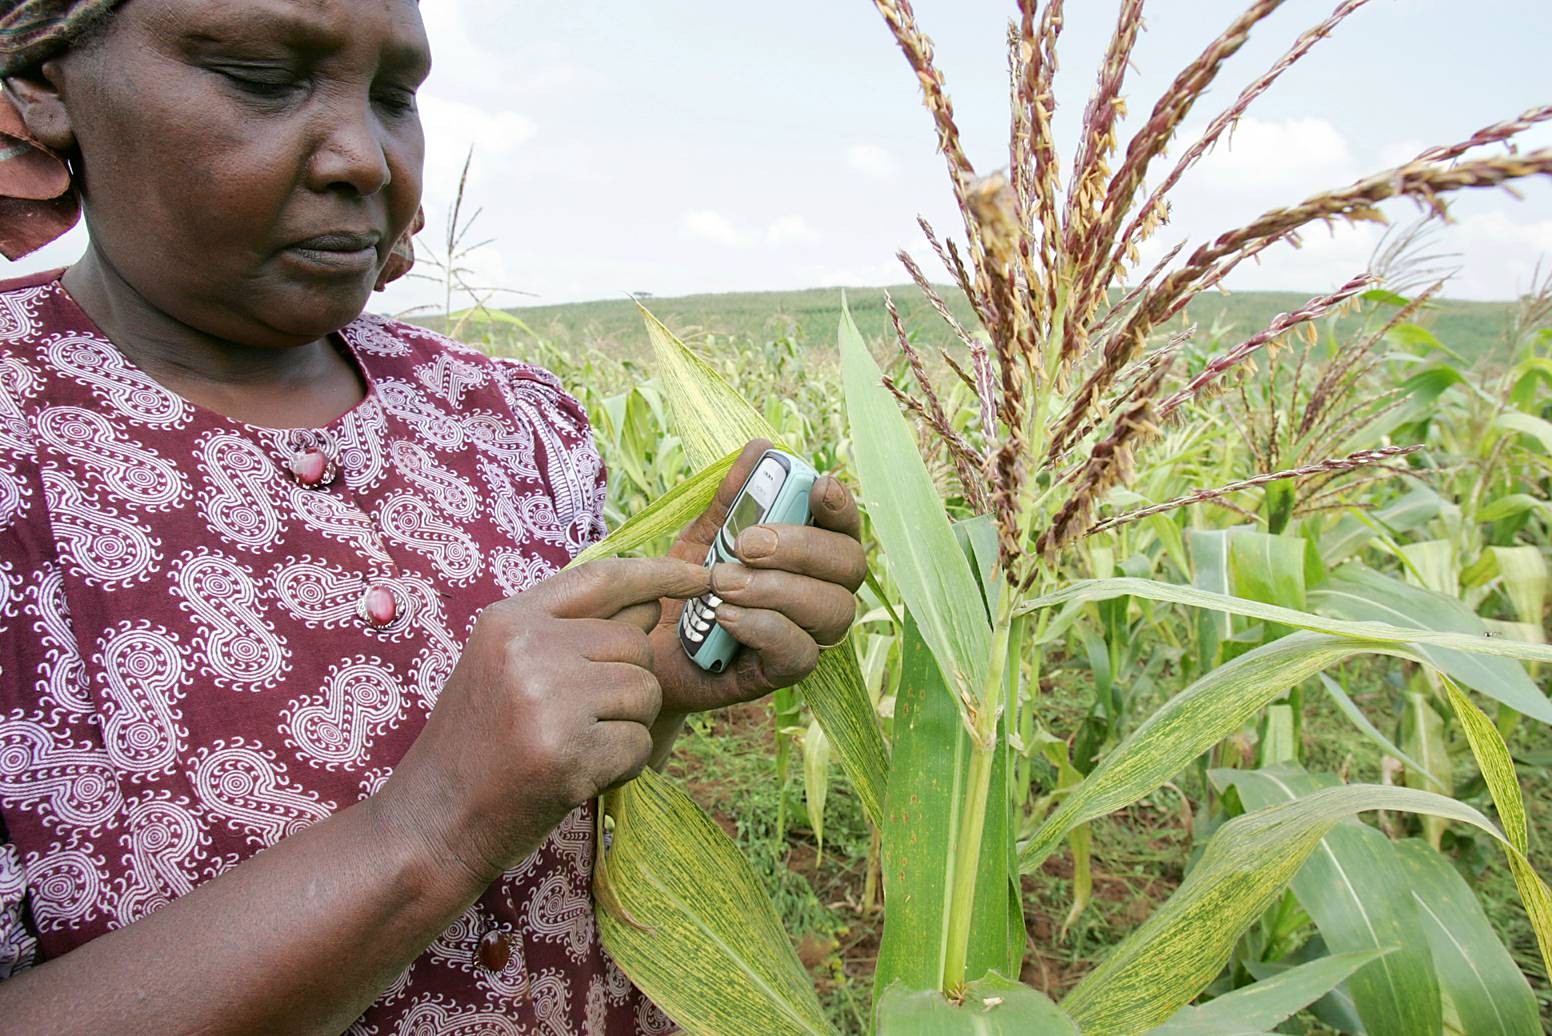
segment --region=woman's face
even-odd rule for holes
[[[360,315],[393,245],[411,223],[421,201],[424,143],[414,94],[430,70],[429,48],[416,0],[130,0],[115,14],[99,38],[58,61],[53,74],[81,162],[88,223],[94,246],[129,285],[163,313],[205,333],[256,347],[310,343]]]

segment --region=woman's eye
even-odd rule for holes
[[[281,98],[303,87],[302,81],[292,74],[282,70],[232,69],[221,70],[221,74],[231,83],[240,90],[256,97],[270,99]]]
[[[386,110],[397,113],[408,113],[414,111],[416,107],[416,91],[412,89],[395,88],[379,90],[375,95],[376,102]]]

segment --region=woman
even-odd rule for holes
[[[581,410],[547,373],[361,312],[419,211],[423,142],[414,100],[431,58],[414,0],[29,0],[0,6],[0,72],[13,107],[0,120],[12,146],[0,170],[0,245],[14,255],[59,234],[82,202],[92,243],[75,267],[0,287],[0,977],[0,1028],[13,1032],[638,1033],[669,1028],[602,953],[589,900],[592,798],[664,757],[686,713],[754,699],[801,678],[849,625],[863,568],[855,503],[832,478],[814,488],[815,527],[754,527],[738,541],[746,567],[698,564],[759,444],[752,444],[711,506],[665,558],[608,561],[556,573],[601,531],[602,469]],[[678,602],[711,590],[724,599],[718,621],[746,646],[730,672],[714,679],[688,663],[673,636]]]

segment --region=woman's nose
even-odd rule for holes
[[[310,168],[310,178],[315,189],[326,191],[344,187],[362,196],[371,196],[384,189],[393,179],[385,147],[384,131],[369,101],[331,105],[329,111],[322,114],[326,127],[313,153]]]

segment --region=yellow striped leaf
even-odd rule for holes
[[[645,308],[641,310],[654,354],[656,380],[669,406],[675,432],[679,435],[691,467],[700,468],[712,463],[729,451],[740,449],[751,439],[765,438],[780,446],[780,438],[766,420],[719,374],[690,350]]]
[[[763,888],[734,843],[687,797],[650,769],[630,784],[606,796],[603,807],[614,832],[603,858],[608,893],[598,896],[600,930],[612,958],[641,989],[691,1036],[779,1036],[833,1033],[804,970]]]
[[[1427,645],[1491,656],[1505,657],[1526,661],[1552,661],[1552,646],[1514,642],[1501,638],[1397,626],[1385,622],[1349,620],[1257,602],[1192,587],[1129,577],[1076,581],[1059,590],[1028,601],[1019,608],[1021,615],[1078,601],[1089,602],[1128,596],[1207,609],[1334,635],[1392,643]]]
[[[1038,868],[1069,832],[1080,825],[1138,800],[1171,779],[1206,750],[1253,718],[1261,709],[1300,682],[1345,659],[1364,652],[1397,652],[1397,645],[1299,632],[1255,649],[1208,673],[1159,709],[1115,748],[1106,754],[1083,782],[1070,792],[1033,835],[1020,854],[1020,869],[1027,874]]]
[[[1478,811],[1458,801],[1414,789],[1369,785],[1351,785],[1319,790],[1299,799],[1240,816],[1218,830],[1176,893],[1072,990],[1060,1004],[1078,1023],[1085,1036],[1135,1036],[1167,1020],[1210,982],[1228,960],[1241,933],[1275,900],[1333,825],[1362,811],[1379,809],[1439,815],[1477,828],[1500,842],[1511,861],[1529,871],[1524,855]]]
[[[604,539],[578,554],[567,567],[573,567],[596,559],[626,554],[678,532],[705,510],[738,455],[738,451],[734,451],[673,488],[627,520]]]
[[[613,847],[600,856],[594,879],[600,929],[605,946],[624,972],[690,1034],[832,1033],[770,901],[734,845],[689,799],[651,771],[606,797],[602,807],[613,829]],[[750,438],[778,439],[762,417],[650,314],[644,314],[658,360],[660,384],[689,459],[704,470],[624,525],[588,556],[597,557],[632,549],[689,520],[706,507],[735,455]],[[872,822],[881,824],[889,761],[850,639],[821,654],[816,670],[799,686]]]
[[[782,446],[779,435],[742,396],[645,309],[641,309],[654,352],[657,380],[692,465],[720,464],[730,452],[735,455],[751,439],[764,438]],[[881,824],[888,765],[887,752],[850,640],[821,654],[817,669],[798,687],[825,731],[835,755],[872,823]]]
[[[1512,757],[1497,728],[1454,682],[1445,677],[1443,681],[1452,705],[1466,735],[1509,841],[1517,852],[1509,857],[1510,868],[1536,934],[1544,966],[1552,973],[1552,893],[1526,860],[1529,851],[1526,812]]]
[[[1292,890],[1317,927],[1331,952],[1391,951],[1360,969],[1348,981],[1348,990],[1369,1036],[1408,1036],[1441,1031],[1442,1005],[1433,958],[1427,944],[1422,916],[1407,884],[1406,872],[1389,839],[1371,826],[1341,823],[1329,831],[1291,881]],[[1214,771],[1214,783],[1235,787],[1245,808],[1252,811],[1299,798],[1339,783],[1333,775],[1309,774],[1292,765],[1254,771]]]

